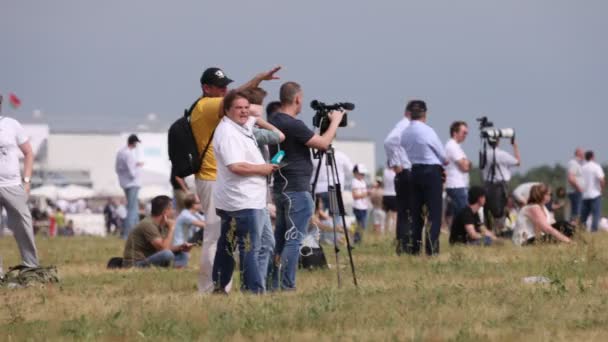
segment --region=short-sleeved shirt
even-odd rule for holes
[[[472,241],[468,235],[465,226],[468,225],[474,225],[476,231],[480,233],[481,221],[478,213],[474,213],[470,207],[466,206],[463,210],[460,211],[453,220],[450,230],[450,235],[449,240],[450,244],[461,243],[466,243]]]
[[[503,181],[506,182],[510,181],[511,177],[511,168],[520,165],[516,158],[502,149],[496,148],[496,168],[494,177],[492,182],[499,182]],[[484,180],[490,180],[489,175],[491,171],[491,166],[494,159],[494,151],[489,147],[486,151],[486,157],[487,159],[486,166],[483,171],[484,176]]]
[[[581,188],[584,187],[584,180],[582,174],[582,166],[580,161],[576,159],[573,159],[568,162],[567,171],[567,178],[570,174],[574,175],[576,182]],[[572,193],[578,191],[569,183],[571,182],[567,181],[567,191],[568,193]]]
[[[192,223],[195,221],[204,221],[204,217],[198,213],[193,213],[187,209],[183,209],[176,219],[174,235],[172,245],[177,246],[185,243],[197,227]]]
[[[191,114],[191,125],[194,137],[197,144],[199,153],[202,154],[204,149],[212,138],[212,133],[219,123],[220,119],[219,115],[221,111],[222,97],[203,97],[198,101]],[[201,168],[196,175],[196,179],[216,181],[217,170],[216,169],[216,161],[213,147],[213,143],[210,143],[202,163]]]
[[[351,189],[354,195],[355,191],[360,194],[367,194],[367,185],[365,180],[360,180],[356,178],[352,178]],[[353,200],[352,208],[360,210],[368,210],[368,201],[367,196],[363,198]]]
[[[384,197],[385,196],[396,196],[396,193],[394,181],[395,177],[395,173],[393,169],[387,168],[385,168],[383,172]]]
[[[457,162],[463,159],[468,159],[460,144],[453,139],[449,139],[445,146],[446,156],[449,162],[445,169],[446,173],[446,188],[452,189],[457,188],[467,188],[469,185],[469,173],[461,170]]]
[[[149,217],[147,217],[138,224],[129,235],[125,245],[123,256],[123,266],[128,267],[132,266],[134,262],[144,260],[148,257],[158,252],[158,250],[152,245],[152,241],[159,238],[162,239],[166,237],[168,233],[168,228],[165,226],[162,227],[158,225]]]
[[[242,176],[230,171],[229,166],[238,163],[245,163],[257,165],[265,163],[262,155],[258,148],[252,129],[256,119],[252,117],[243,127],[227,117],[224,117],[218,126],[214,138],[214,149],[217,160],[217,180],[213,194],[216,208],[228,211],[234,211],[246,209],[262,209],[266,207],[267,182],[265,176],[257,175]]]
[[[21,154],[19,146],[27,142],[29,139],[20,123],[14,119],[0,116],[0,187],[8,187],[17,186],[22,183],[21,178],[19,158]]]
[[[587,162],[582,168],[582,175],[584,180],[584,184],[583,199],[593,199],[601,196],[602,190],[600,181],[605,178],[604,172],[602,168],[599,164],[592,160]]]
[[[305,144],[314,136],[314,132],[307,127],[302,121],[284,113],[276,112],[269,122],[283,132],[286,138],[279,146],[286,153],[283,162],[289,163],[280,170],[282,175],[275,171],[274,180],[274,192],[282,192],[283,190],[287,192],[295,192],[310,191],[310,183],[313,170],[310,149]],[[271,156],[275,155],[278,151],[277,146],[269,146]],[[285,187],[285,181],[283,177],[287,179],[287,187]]]

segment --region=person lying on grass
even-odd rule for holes
[[[519,246],[532,244],[543,239],[552,238],[561,242],[570,243],[571,239],[564,235],[558,230],[551,226],[552,217],[549,213],[546,205],[551,199],[551,192],[548,186],[542,183],[532,187],[530,193],[527,205],[522,208],[519,213],[514,226],[513,235],[513,242]]]
[[[151,217],[146,217],[132,230],[127,239],[125,246],[123,258],[123,267],[147,267],[151,266],[166,267],[171,266],[172,262],[181,260],[188,257],[183,254],[189,252],[193,245],[187,242],[179,245],[172,245],[175,226],[173,205],[171,199],[167,196],[162,195],[154,198],[151,202]]]
[[[453,245],[459,243],[477,245],[490,245],[498,239],[494,234],[483,226],[478,213],[486,202],[486,192],[482,187],[474,186],[468,190],[468,205],[463,208],[454,218],[451,225],[449,242]]]

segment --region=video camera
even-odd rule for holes
[[[328,115],[330,112],[335,110],[348,111],[354,110],[355,106],[353,103],[344,102],[342,103],[337,103],[329,105],[326,104],[317,100],[313,100],[310,105],[312,109],[316,111],[316,113],[313,118],[313,126],[319,128],[322,135],[328,128],[330,123]],[[345,114],[340,122],[339,127],[346,127],[348,123],[347,119],[347,115]]]
[[[495,128],[492,122],[488,121],[488,118],[484,116],[485,117],[477,118],[479,125],[480,135],[482,139],[487,139],[491,145],[495,145],[500,138],[509,138],[514,142],[515,133],[514,129],[510,128],[505,128],[501,129]]]

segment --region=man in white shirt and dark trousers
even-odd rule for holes
[[[128,138],[127,145],[118,151],[116,159],[115,169],[119,179],[120,186],[124,190],[127,201],[127,216],[125,220],[121,237],[126,240],[131,230],[136,226],[139,221],[139,207],[138,194],[140,186],[140,180],[139,169],[143,164],[137,161],[135,149],[140,141],[135,134],[131,134]]]
[[[585,155],[586,164],[582,166],[582,176],[584,180],[584,186],[582,196],[581,222],[585,224],[590,213],[592,217],[591,232],[597,232],[599,220],[601,215],[601,202],[602,192],[605,185],[605,176],[602,167],[595,161],[594,152],[592,151],[587,151]]]
[[[34,156],[29,139],[23,128],[18,121],[0,115],[0,215],[3,207],[7,213],[7,220],[8,226],[12,231],[19,248],[22,260],[22,265],[29,267],[37,267],[39,263],[34,237],[31,213],[27,205],[27,200],[30,189],[30,185]],[[23,179],[20,172],[19,152],[24,154],[24,168]],[[0,113],[1,111],[2,98],[0,94]]]
[[[449,162],[445,169],[446,173],[446,191],[448,196],[451,200],[453,210],[452,215],[454,217],[463,209],[468,205],[468,199],[469,173],[471,166],[471,161],[468,159],[461,146],[468,134],[468,128],[466,123],[462,121],[455,121],[450,128],[450,133],[451,137],[445,145],[446,156]]]
[[[575,222],[579,219],[582,200],[582,195],[584,184],[582,173],[582,168],[584,161],[584,151],[580,148],[575,149],[575,157],[568,162],[567,169],[567,192],[570,203],[571,209],[570,221]]]
[[[405,249],[406,254],[416,255],[420,253],[424,220],[422,213],[423,206],[427,207],[431,224],[430,230],[426,235],[425,249],[427,255],[437,255],[439,251],[439,238],[442,216],[443,168],[448,162],[443,145],[434,130],[426,124],[427,108],[425,101],[416,100],[409,103],[411,122],[402,135],[401,142],[412,165],[411,179],[412,199],[411,211],[412,215],[412,229],[407,233],[409,242]]]
[[[406,152],[401,143],[401,136],[410,123],[410,110],[413,100],[407,104],[404,116],[391,131],[386,138],[384,142],[384,146],[387,160],[387,166],[395,172],[394,185],[396,194],[397,214],[396,230],[397,248],[396,250],[398,255],[405,250],[407,244],[409,244],[406,232],[410,230],[411,222],[410,208],[411,206],[411,191],[410,187],[411,179],[411,165]]]

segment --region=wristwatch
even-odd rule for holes
[[[31,178],[29,177],[23,177],[23,182],[27,184],[31,183]]]

